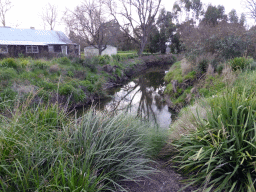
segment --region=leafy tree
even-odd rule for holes
[[[229,18],[229,22],[232,23],[238,23],[239,17],[238,19],[237,13],[235,9],[233,9],[229,12],[228,16]]]
[[[160,34],[158,28],[155,26],[154,26],[149,37],[149,42],[146,49],[151,53],[155,53],[160,51]]]
[[[242,13],[240,18],[239,23],[242,25],[244,25],[246,21],[246,17],[244,13]]]
[[[165,53],[166,51],[166,42],[170,41],[170,38],[173,33],[175,30],[175,24],[171,21],[173,20],[173,16],[171,12],[167,12],[164,8],[160,10],[160,13],[157,22],[157,26],[159,27],[160,31],[160,43],[159,41],[161,53]]]
[[[208,6],[201,23],[210,25],[215,26],[221,21],[226,20],[227,20],[227,15],[225,14],[225,10],[224,6],[219,5],[217,6],[210,5]]]
[[[202,13],[203,5],[201,1],[202,0],[179,0],[179,1],[174,3],[173,9],[176,19],[177,17],[177,15],[182,12],[185,11],[187,16],[187,20],[193,19],[197,20]],[[190,15],[191,14],[193,15]]]

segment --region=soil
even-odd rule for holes
[[[127,182],[124,184],[127,191],[132,192],[183,192],[191,192],[196,190],[195,188],[191,186],[183,190],[181,189],[187,185],[181,182],[185,179],[167,164],[163,161],[158,161],[156,165],[154,165],[154,168],[157,169],[157,173],[151,175],[147,178],[141,178],[137,183],[133,182]]]

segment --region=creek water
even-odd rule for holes
[[[112,89],[107,93],[112,96],[96,105],[102,110],[113,111],[119,112],[120,111],[126,111],[131,114],[139,116],[145,120],[149,120],[157,124],[161,128],[168,129],[172,119],[171,118],[172,113],[169,109],[163,98],[163,94],[165,87],[164,77],[170,66],[163,66],[165,67],[153,68],[149,69],[142,74],[136,77],[132,80],[119,88]]]

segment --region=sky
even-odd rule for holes
[[[66,8],[70,10],[75,10],[73,9],[83,1],[81,0],[46,0],[42,1],[36,0],[11,0],[13,7],[7,12],[6,17],[6,25],[11,27],[18,28],[22,28],[27,29],[25,28],[35,27],[35,29],[45,29],[40,15],[42,12],[42,8],[48,3],[58,5],[59,14],[59,18],[61,18]],[[232,9],[236,9],[239,16],[242,12],[246,12],[245,11],[241,3],[242,0],[202,0],[203,4],[222,5],[225,7],[226,13],[230,12]],[[172,7],[175,0],[162,0],[163,7],[170,12],[172,9]],[[55,28],[54,30],[58,30],[62,31],[66,33],[65,29],[65,25],[60,22]]]

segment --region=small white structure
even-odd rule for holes
[[[85,57],[88,56],[95,56],[99,55],[99,50],[96,48],[92,46],[87,46],[89,47],[85,47],[84,50]],[[102,55],[107,55],[111,56],[112,55],[117,54],[117,47],[111,46],[112,45],[107,45],[107,47],[102,53]]]

